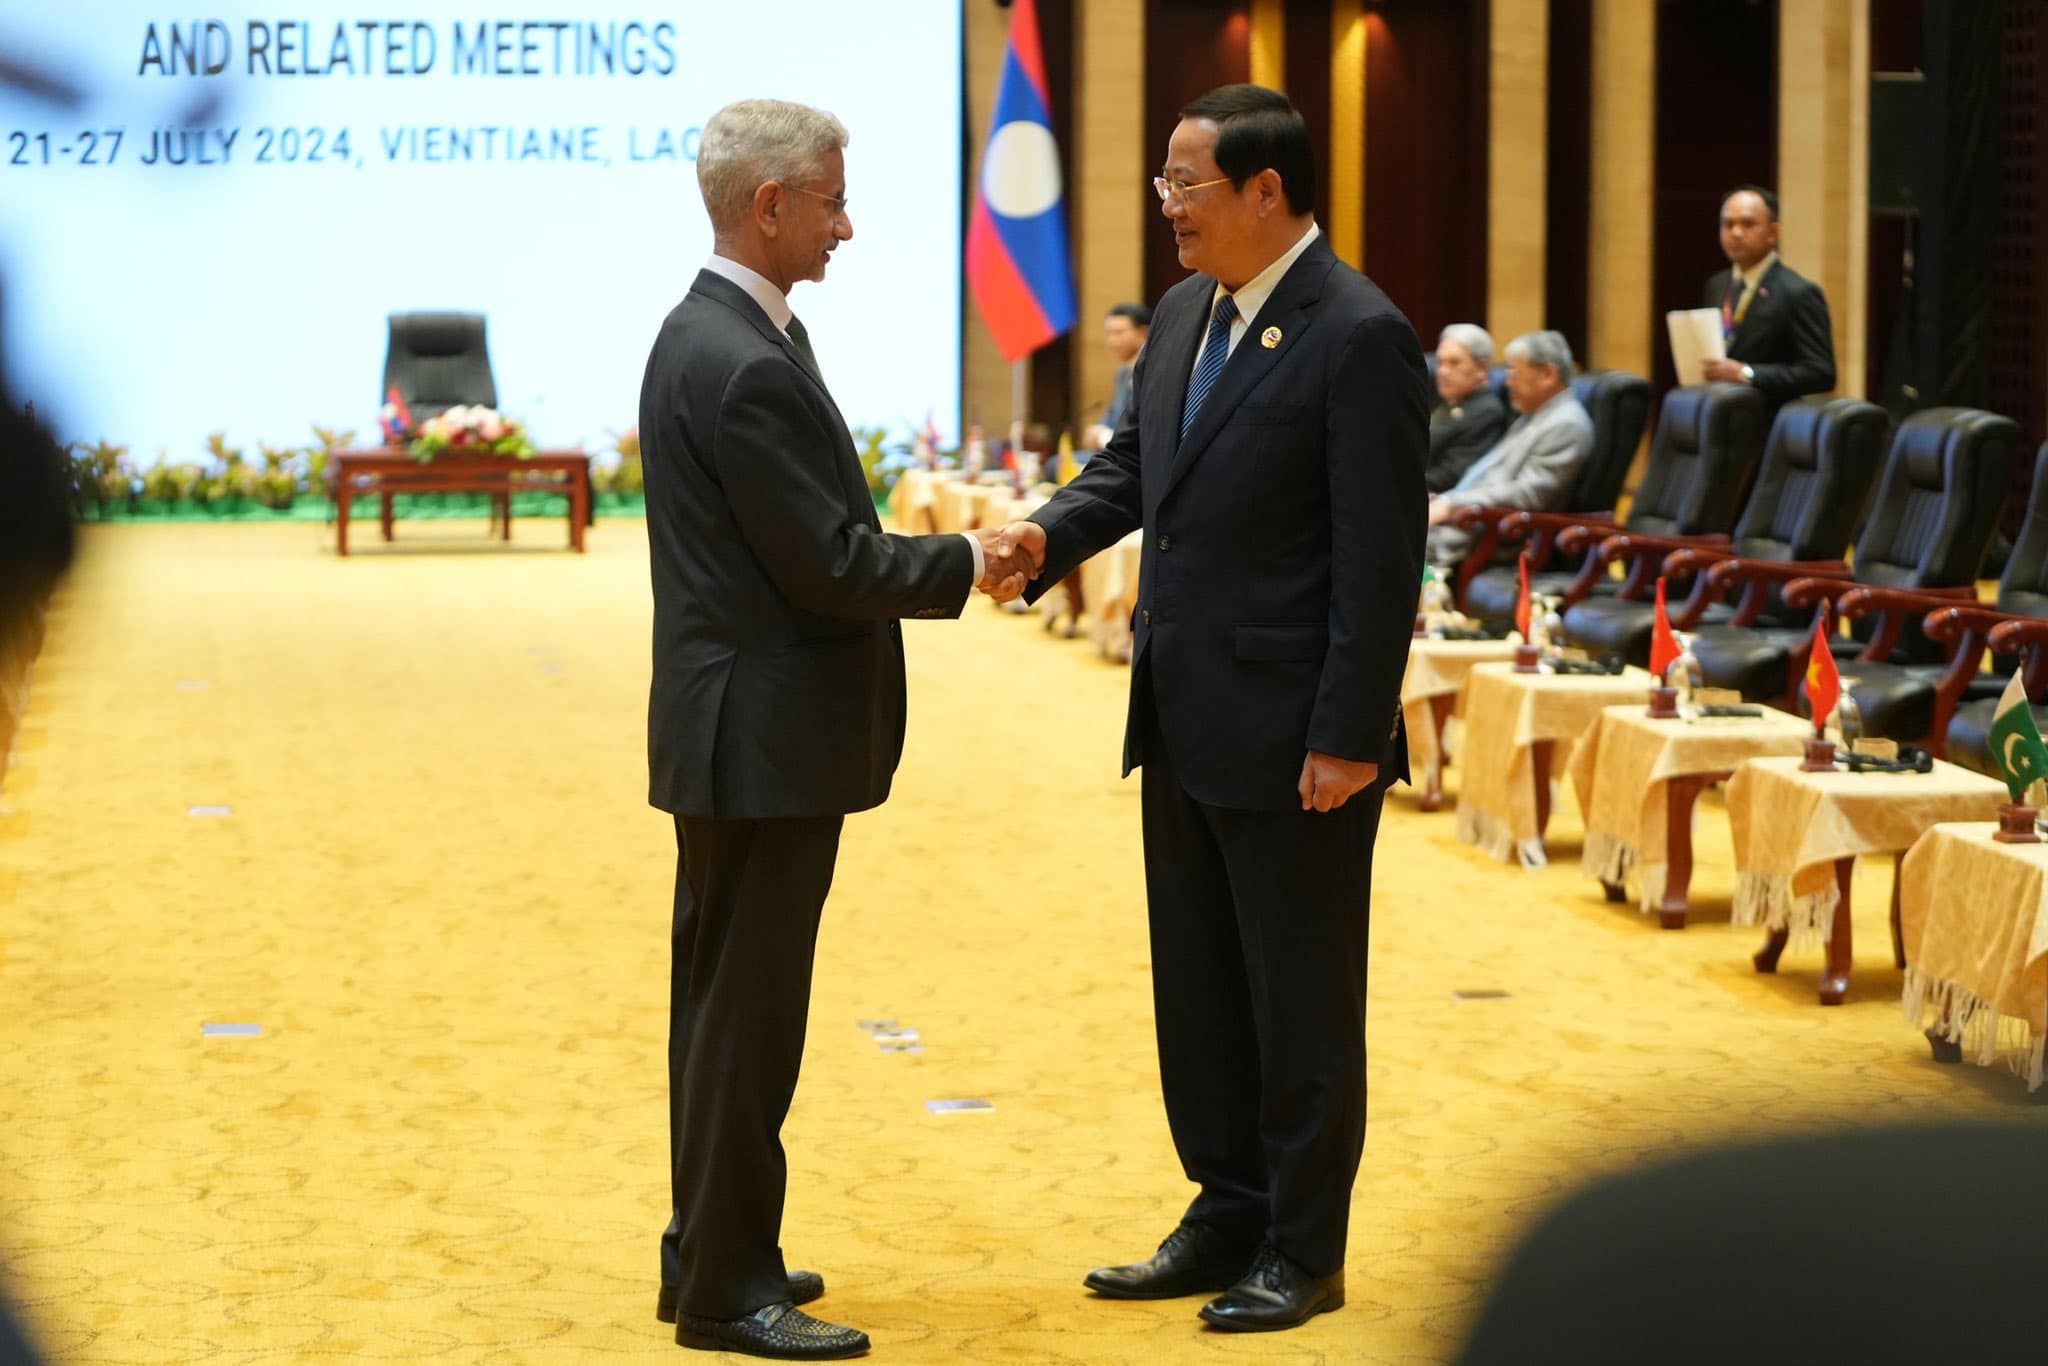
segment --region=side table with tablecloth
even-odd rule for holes
[[[1462,842],[1475,845],[1495,857],[1533,869],[1548,862],[1542,841],[1549,814],[1554,751],[1559,743],[1574,745],[1610,704],[1646,699],[1653,679],[1647,671],[1632,666],[1620,674],[1521,673],[1511,663],[1481,663],[1470,669],[1461,703],[1464,725],[1457,835]]]
[[[2003,1053],[2031,1091],[2044,1085],[2044,1054],[2048,1054],[2048,844],[1996,843],[1992,823],[1935,824],[1910,848],[1900,867],[1900,921],[1908,963],[1902,1009],[1914,1026],[1926,1025],[1943,1062],[1966,1056],[1989,1066]]]
[[[1403,710],[1410,768],[1420,788],[1419,807],[1426,812],[1439,810],[1442,798],[1442,769],[1447,760],[1444,737],[1447,722],[1456,712],[1469,674],[1477,664],[1512,661],[1515,645],[1505,640],[1448,640],[1425,636],[1412,639],[1399,699]]]
[[[1734,924],[1765,926],[1770,936],[1753,960],[1759,971],[1773,972],[1789,939],[1826,945],[1829,959],[1819,987],[1822,1004],[1838,1004],[1846,993],[1852,956],[1849,886],[1854,858],[1866,854],[1903,854],[1933,825],[1960,820],[1993,821],[2007,794],[2002,783],[1939,760],[1928,773],[1805,772],[1798,757],[1769,757],[1746,761],[1730,781],[1727,798],[1739,881],[1733,911]]]
[[[1768,707],[1757,717],[1649,717],[1646,704],[1608,706],[1575,749],[1568,769],[1585,821],[1582,870],[1600,881],[1616,901],[1632,874],[1639,886],[1640,910],[1658,913],[1665,928],[1684,928],[1692,864],[1692,817],[1699,792],[1724,779],[1745,760],[1766,754],[1799,754],[1812,725],[1799,717]]]

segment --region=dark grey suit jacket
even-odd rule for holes
[[[1032,518],[1047,529],[1047,564],[1030,591],[1035,596],[1093,553],[1142,525],[1145,531],[1133,657],[1133,689],[1152,688],[1161,731],[1182,784],[1199,802],[1236,809],[1299,810],[1297,783],[1307,750],[1381,764],[1383,781],[1407,776],[1399,697],[1424,558],[1427,390],[1420,350],[1408,321],[1375,285],[1340,261],[1319,236],[1290,268],[1249,326],[1183,441],[1178,431],[1190,374],[1207,322],[1215,279],[1196,275],[1166,293],[1134,373],[1135,404],[1106,449]],[[1143,762],[1137,726],[1128,726],[1124,772]]]
[[[1425,483],[1431,493],[1442,493],[1455,486],[1464,473],[1498,441],[1515,415],[1490,385],[1484,385],[1457,404],[1439,403],[1431,414],[1429,426],[1429,452]]]
[[[1776,406],[1803,395],[1833,391],[1837,378],[1828,306],[1821,288],[1778,261],[1765,274],[1743,318],[1726,345],[1729,358],[1753,367],[1756,388]],[[1725,269],[1710,278],[1703,291],[1702,306],[1719,309],[1727,293],[1732,270]]]
[[[883,534],[846,425],[824,385],[742,288],[704,271],[662,325],[644,373],[640,413],[654,605],[653,675],[649,716],[650,802],[678,815],[730,818],[820,817],[871,808],[885,799],[901,752],[905,721],[905,682],[899,616],[957,617],[972,586],[972,549],[957,535],[910,537]]]

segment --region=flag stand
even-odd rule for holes
[[[1827,771],[1832,772],[1835,768],[1835,742],[1818,735],[1807,737],[1801,770],[1811,772]]]
[[[2001,843],[2040,843],[2036,825],[2038,810],[2035,806],[2019,803],[2004,803],[1999,806],[1999,829],[1993,834],[1994,841]]]
[[[1027,418],[1029,378],[1028,371],[1029,355],[1012,362],[1012,418],[1009,430],[1009,442],[1012,458],[1018,468],[1022,467],[1024,440]]]

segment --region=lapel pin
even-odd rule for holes
[[[1283,334],[1280,328],[1275,325],[1264,330],[1261,336],[1261,343],[1264,348],[1269,349],[1277,348],[1283,338]]]

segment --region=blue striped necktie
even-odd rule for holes
[[[1226,294],[1216,305],[1200,357],[1189,383],[1182,419],[1180,435],[1184,440],[1203,402],[1211,391],[1225,366],[1229,353],[1230,326],[1239,314],[1233,296]]]

